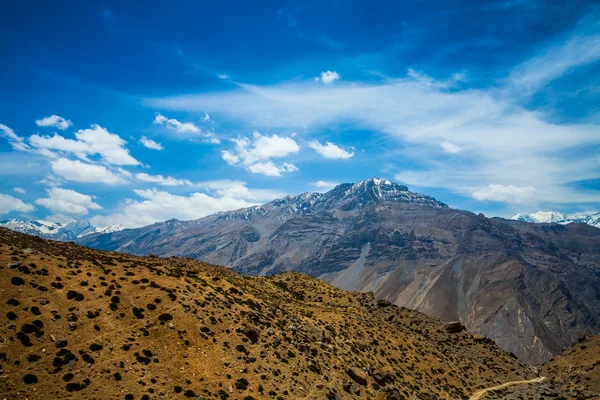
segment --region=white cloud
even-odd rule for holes
[[[203,141],[205,142],[213,144],[220,144],[221,142],[215,135],[214,133],[210,132],[206,133],[206,135],[207,138]]]
[[[56,214],[71,216],[82,216],[88,214],[88,210],[98,210],[103,208],[100,205],[94,202],[91,196],[79,193],[73,190],[55,187],[47,189],[48,197],[36,200],[35,203],[44,207]]]
[[[30,212],[34,210],[34,206],[28,203],[25,203],[19,199],[9,195],[0,193],[0,215],[8,214],[13,211],[24,212]]]
[[[245,182],[236,180],[216,180],[197,183],[197,186],[207,189],[212,192],[213,192],[219,197],[241,199],[252,202],[256,201],[259,202],[271,200],[285,196],[285,193],[277,190],[269,189],[264,189],[248,188]]]
[[[210,115],[207,113],[205,113],[203,120],[205,122],[211,121],[210,120]]]
[[[195,187],[208,193],[195,192],[185,196],[171,194],[167,192],[154,189],[150,190],[133,190],[141,199],[128,199],[123,202],[119,206],[114,214],[95,216],[89,220],[97,226],[104,226],[116,223],[122,224],[128,227],[138,227],[173,218],[181,220],[191,220],[201,218],[216,212],[233,210],[247,207],[285,196],[285,193],[278,190],[268,189],[248,188],[245,182],[237,180],[214,180],[195,183]]]
[[[183,123],[175,119],[170,119],[158,113],[154,119],[154,123],[160,125],[165,125],[168,129],[180,134],[197,134],[201,132],[200,128],[191,122],[187,122]]]
[[[294,172],[299,170],[294,164],[290,163],[284,163],[280,165],[276,165],[271,161],[264,162],[259,162],[249,165],[247,168],[249,171],[255,174],[263,174],[267,176],[274,176],[279,177],[282,173],[289,172]]]
[[[508,79],[509,83],[513,85],[520,91],[525,90],[525,94],[533,93],[536,89],[561,76],[572,71],[576,67],[583,66],[600,60],[600,34],[590,34],[588,35],[581,35],[570,38],[560,45],[550,47],[542,54],[516,67],[511,73]]]
[[[269,176],[281,176],[281,173],[297,171],[297,167],[290,163],[284,163],[280,165],[276,165],[271,159],[283,158],[299,152],[300,148],[296,141],[290,137],[282,137],[275,134],[271,136],[266,136],[262,135],[258,132],[254,132],[252,138],[248,137],[243,137],[232,140],[235,144],[235,148],[231,150],[222,151],[222,157],[228,164],[233,165],[242,166],[252,173],[263,174]]]
[[[315,150],[322,156],[329,159],[346,159],[350,158],[354,156],[354,152],[349,152],[344,150],[331,142],[327,142],[324,146],[318,141],[315,140],[308,143],[308,147]]]
[[[326,190],[330,190],[340,184],[338,182],[326,181],[320,180],[312,184],[314,185],[314,186],[320,189]]]
[[[16,193],[24,194],[26,193],[25,189],[24,189],[20,187],[17,187],[13,188],[13,191],[18,192]]]
[[[118,223],[128,227],[138,227],[173,218],[181,220],[194,220],[218,212],[248,207],[253,204],[244,200],[227,197],[213,197],[206,194],[197,192],[187,196],[174,195],[166,192],[154,189],[150,190],[133,190],[143,200],[129,200],[120,206],[120,213],[104,216],[96,216],[90,219],[93,224],[103,226]]]
[[[461,73],[455,73],[451,75],[448,79],[443,80],[435,79],[432,77],[421,72],[419,72],[411,68],[407,69],[407,76],[411,78],[421,84],[427,86],[431,86],[436,87],[442,89],[446,89],[454,87],[458,82],[465,81],[466,79],[465,75]]]
[[[164,149],[164,148],[161,144],[154,141],[155,140],[150,139],[145,136],[142,136],[139,141],[139,142],[147,148],[160,151]]]
[[[8,141],[11,145],[13,149],[20,151],[29,151],[30,147],[24,142],[24,138],[19,136],[9,127],[3,124],[0,124],[0,131],[2,134]]]
[[[519,187],[511,185],[491,184],[472,193],[473,198],[479,201],[494,201],[514,203],[523,203],[530,202],[534,197],[536,193],[536,189],[531,186]]]
[[[327,85],[331,84],[337,80],[341,79],[340,75],[337,72],[328,70],[321,73],[320,76],[315,78],[316,81],[319,81]]]
[[[440,144],[440,145],[443,151],[447,153],[454,154],[456,154],[462,152],[463,150],[462,148],[450,142],[446,141],[445,141]]]
[[[139,181],[145,182],[156,183],[160,185],[169,186],[192,185],[192,182],[186,179],[176,179],[170,176],[164,177],[161,175],[151,175],[144,173],[139,173],[135,175],[136,179],[141,180]]]
[[[103,161],[109,164],[120,165],[137,165],[141,163],[131,156],[129,152],[124,146],[127,143],[117,135],[109,132],[104,128],[96,124],[87,129],[80,129],[75,134],[76,140],[66,138],[57,134],[51,137],[47,136],[32,135],[29,139],[29,143],[37,149],[47,151],[46,155],[52,155],[53,152],[70,153],[83,160],[88,160],[88,156],[97,154],[100,155]]]
[[[168,109],[215,113],[245,127],[290,130],[301,129],[310,130],[327,129],[349,123],[356,130],[372,131],[379,135],[384,134],[398,142],[397,155],[415,166],[415,170],[406,169],[396,174],[396,179],[412,186],[443,188],[469,197],[493,182],[498,185],[537,189],[529,201],[567,203],[600,202],[600,194],[572,184],[577,181],[598,179],[598,155],[580,150],[595,148],[599,143],[600,122],[596,114],[592,118],[565,120],[548,108],[536,109],[526,100],[531,93],[555,79],[579,68],[600,61],[598,34],[575,34],[556,44],[517,67],[495,86],[463,89],[459,87],[448,88],[450,82],[463,80],[462,75],[439,81],[416,73],[375,83],[336,84],[326,87],[305,82],[289,82],[266,86],[239,84],[239,89],[147,100],[146,105]],[[468,149],[471,157],[446,157],[439,153],[440,145],[443,150]],[[237,165],[245,159],[236,151],[221,153],[227,162]],[[446,142],[454,146],[442,146]]]
[[[72,181],[88,183],[101,183],[111,185],[113,185],[126,182],[125,181],[124,177],[111,171],[104,166],[84,163],[78,160],[71,160],[64,158],[58,158],[58,159],[51,161],[51,168],[53,172],[67,180]]]
[[[56,115],[51,116],[47,117],[35,121],[38,127],[54,127],[61,130],[65,130],[73,125],[71,121],[64,118]]]

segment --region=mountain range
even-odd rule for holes
[[[260,206],[216,214],[194,221],[171,220],[144,227],[103,234],[86,235],[75,241],[87,246],[139,255],[182,256],[230,267],[243,274],[264,276],[289,271],[304,272],[342,289],[374,293],[375,297],[449,321],[460,321],[468,330],[491,338],[502,348],[513,353],[527,363],[541,364],[570,345],[581,335],[600,333],[600,229],[584,224],[539,224],[495,218],[451,208],[431,197],[409,191],[407,187],[383,179],[374,178],[353,184],[342,184],[326,193],[308,193],[282,198]]]
[[[18,232],[25,233],[49,239],[63,241],[71,241],[93,233],[107,233],[119,231],[125,228],[121,225],[115,224],[100,228],[95,226],[85,219],[64,224],[42,220],[33,220],[29,221],[25,220],[9,219],[0,221],[0,227],[4,227]]]
[[[568,214],[564,214],[551,211],[547,212],[543,211],[539,211],[534,213],[518,213],[511,217],[511,219],[525,222],[542,223],[555,223],[559,224],[582,223],[590,225],[595,227],[600,228],[600,212],[593,212],[595,211]]]

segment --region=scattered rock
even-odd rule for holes
[[[366,386],[368,374],[365,371],[360,368],[356,366],[351,366],[347,368],[346,372],[353,380],[361,385]]]
[[[393,304],[389,301],[384,299],[380,299],[377,301],[377,305],[380,307],[389,307]]]

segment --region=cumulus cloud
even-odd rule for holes
[[[192,185],[192,181],[185,179],[176,179],[170,176],[164,177],[161,175],[150,175],[146,173],[139,173],[134,176],[140,181],[154,183],[165,186],[175,186],[188,185]]]
[[[150,139],[145,136],[142,136],[139,141],[139,142],[147,148],[160,151],[164,149],[164,148],[161,144],[154,141],[155,140]]]
[[[59,158],[51,161],[51,170],[57,175],[67,180],[86,183],[101,183],[111,185],[123,183],[127,180],[120,174],[118,174],[106,168],[105,166],[85,163],[78,160],[72,160],[65,158]]]
[[[17,187],[13,188],[13,191],[18,192],[16,193],[24,194],[26,193],[25,189],[24,189],[20,187]]]
[[[277,190],[269,189],[264,189],[248,188],[246,182],[237,180],[214,180],[214,181],[197,182],[197,186],[207,189],[219,197],[241,199],[252,202],[259,202],[271,200],[285,196],[285,193]]]
[[[65,130],[73,125],[71,121],[59,116],[55,115],[51,115],[51,116],[40,119],[35,121],[38,127],[54,127],[60,130]]]
[[[9,195],[0,193],[0,215],[8,214],[13,211],[22,212],[32,212],[35,208],[34,206],[28,203],[25,203],[19,199]]]
[[[337,182],[320,180],[312,184],[316,187],[323,190],[330,190],[340,184]]]
[[[181,122],[176,119],[170,119],[158,113],[154,119],[154,123],[159,125],[163,125],[167,127],[167,129],[171,130],[177,133],[184,134],[197,134],[201,132],[200,128],[197,127],[194,123],[190,122]]]
[[[275,134],[271,136],[263,135],[255,131],[252,137],[243,137],[232,140],[235,144],[234,149],[222,151],[222,157],[229,165],[241,166],[253,173],[262,174],[269,176],[281,176],[282,173],[296,171],[299,169],[294,165],[288,162],[277,165],[270,159],[277,159],[286,157],[299,152],[300,148],[296,141],[292,138],[279,136]]]
[[[126,199],[112,214],[96,216],[90,219],[92,223],[98,226],[104,226],[116,223],[129,227],[139,227],[173,218],[181,220],[191,220],[201,218],[216,212],[233,210],[248,207],[283,197],[285,193],[271,189],[249,188],[245,182],[238,180],[213,180],[194,183],[195,188],[201,192],[195,192],[188,195],[177,195],[155,189],[143,190],[133,190],[139,199]]]
[[[515,203],[525,203],[531,201],[536,193],[536,189],[531,186],[519,187],[511,185],[491,184],[489,186],[479,189],[473,193],[473,198],[480,201],[495,201]]]
[[[82,216],[88,214],[89,210],[98,210],[103,208],[100,205],[94,202],[92,197],[72,190],[55,187],[47,189],[48,197],[37,199],[35,203],[44,207],[56,214],[71,216]]]
[[[316,77],[315,80],[323,83],[327,85],[328,85],[340,79],[341,78],[339,74],[337,72],[328,70],[321,73],[320,76]]]
[[[29,139],[30,144],[37,149],[44,150],[53,154],[56,152],[63,154],[72,154],[83,160],[89,161],[88,156],[99,155],[104,162],[115,165],[137,165],[141,163],[131,156],[128,149],[124,147],[126,142],[117,135],[100,126],[95,124],[88,129],[80,129],[75,134],[76,140],[66,138],[57,134],[53,136],[46,136],[32,135]]]
[[[443,151],[447,153],[453,154],[457,154],[464,150],[460,147],[450,142],[446,141],[445,141],[440,144],[440,145]]]
[[[268,176],[281,176],[282,173],[289,172],[294,172],[299,170],[294,164],[290,163],[284,163],[280,165],[276,165],[271,161],[264,162],[257,162],[246,167],[251,172],[255,174],[262,174]]]
[[[354,156],[354,152],[349,152],[332,143],[333,142],[327,142],[323,146],[319,141],[315,140],[308,143],[309,148],[313,149],[322,156],[329,159],[346,159],[350,158]]]

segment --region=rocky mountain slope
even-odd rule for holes
[[[568,214],[564,214],[550,211],[550,212],[539,211],[537,212],[528,214],[522,213],[515,214],[511,219],[525,222],[542,223],[556,223],[560,224],[579,223],[587,224],[595,227],[600,228],[600,212],[587,212]]]
[[[455,210],[428,196],[411,192],[405,187],[386,180],[374,178],[355,184],[342,184],[325,194],[311,193],[276,200],[263,206],[216,214],[199,220],[185,222],[172,220],[141,228],[108,234],[86,236],[78,242],[92,247],[141,255],[184,256],[230,267],[245,274],[266,275],[287,271],[299,271],[322,279],[342,289],[370,292],[399,306],[405,306],[448,321],[461,321],[469,331],[490,337],[502,348],[515,354],[524,361],[539,365],[570,345],[581,335],[600,333],[600,230],[587,225],[541,225],[501,219],[491,219],[465,211]]]
[[[541,372],[550,378],[553,383],[560,385],[563,389],[575,394],[583,398],[589,397],[595,395],[600,397],[600,334],[592,337],[587,336],[580,338],[576,344],[563,352],[548,363],[544,365]]]
[[[588,336],[580,337],[575,345],[563,351],[559,355],[542,366],[540,372],[541,378],[535,379],[529,384],[512,385],[495,389],[486,392],[484,399],[518,400],[531,399],[600,399],[600,334],[593,337]]]
[[[0,221],[0,227],[4,227],[15,231],[55,240],[66,241],[71,241],[89,234],[97,233],[101,234],[115,232],[125,229],[122,225],[115,224],[104,227],[97,227],[86,220],[74,221],[70,223],[66,224],[41,220],[33,220],[29,221],[23,220],[12,219],[8,220]]]
[[[472,336],[459,323],[447,324],[435,318],[376,299],[370,293],[344,292],[307,275],[289,272],[267,278],[242,276],[226,268],[211,266],[191,259],[142,257],[93,250],[70,243],[54,242],[0,228],[0,397],[31,399],[66,398],[108,399],[200,398],[237,399],[466,399],[477,390],[510,381],[536,378],[535,372],[482,336]]]

